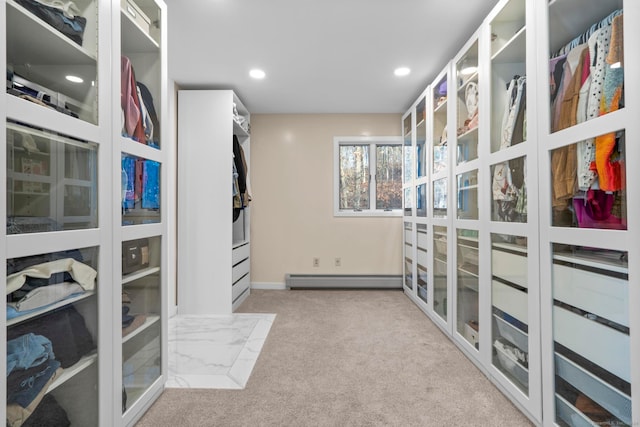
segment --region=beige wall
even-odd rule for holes
[[[253,114],[251,118],[251,157],[250,174],[253,199],[251,207],[251,283],[283,283],[286,273],[309,274],[402,274],[402,221],[401,217],[385,218],[353,218],[333,216],[333,136],[395,136],[401,134],[401,116],[397,114],[329,114],[263,115]],[[342,267],[334,267],[335,257],[341,257]],[[320,267],[313,267],[313,257],[320,258]]]

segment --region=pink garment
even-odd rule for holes
[[[135,98],[136,92],[133,92],[132,88],[135,87],[131,83],[133,79],[133,70],[131,62],[128,57],[122,56],[121,59],[121,107],[124,113],[125,119],[125,130],[128,135],[134,135],[136,125],[140,118],[140,111],[135,102]]]

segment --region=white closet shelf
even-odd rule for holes
[[[478,127],[474,127],[476,128],[471,129],[464,133],[457,136],[458,144],[462,143],[466,143],[471,141],[473,135],[477,135],[478,131]]]
[[[472,185],[464,186],[458,188],[458,191],[464,191],[473,190],[478,188],[478,185],[476,184]]]
[[[445,100],[435,107],[433,113],[436,114],[446,114],[447,110],[446,108],[447,102],[446,98]]]
[[[97,352],[94,351],[84,356],[76,363],[70,367],[63,370],[62,374],[57,378],[54,381],[50,386],[47,391],[48,393],[54,390],[63,384],[82,371],[86,369],[95,363],[96,363],[98,357]]]
[[[585,252],[578,254],[557,252],[553,255],[553,259],[555,260],[578,264],[583,266],[596,268],[626,274],[628,274],[628,267],[627,262],[617,259],[605,259],[602,252],[595,252],[592,254]]]
[[[7,0],[6,16],[7,52],[7,63],[22,64],[28,63],[32,64],[65,65],[71,64],[78,65],[91,65],[96,66],[96,54],[79,45],[21,6],[13,0]]]
[[[147,315],[145,322],[139,327],[127,335],[122,338],[122,343],[124,344],[131,340],[136,336],[140,334],[151,327],[155,324],[160,320],[160,316],[156,315]]]
[[[459,94],[461,91],[463,96],[467,85],[471,82],[477,82],[478,78],[478,72],[476,71],[468,77],[467,78],[460,86],[458,90]]]
[[[130,274],[123,276],[122,281],[123,286],[126,284],[155,273],[160,272],[160,267],[150,267],[148,268],[142,269]]]
[[[522,253],[525,257],[527,254],[527,246],[520,245],[511,243],[492,243],[492,248],[496,249],[497,250],[503,249]]]
[[[74,297],[66,299],[45,307],[39,310],[8,320],[7,321],[7,327],[9,327],[23,322],[30,319],[54,310],[61,307],[79,302],[80,301],[87,299],[95,295],[95,291],[87,291],[83,293]]]
[[[141,27],[136,23],[127,12],[121,9],[121,13],[122,17],[121,21],[122,31],[122,52],[125,56],[129,53],[160,53],[160,48],[159,43],[155,40]]]
[[[240,138],[240,137],[245,138],[250,136],[246,129],[242,127],[240,123],[234,120],[233,121],[233,133]]]
[[[524,26],[500,49],[492,56],[491,61],[495,64],[516,63],[525,62],[526,48],[526,29]]]

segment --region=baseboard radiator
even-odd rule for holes
[[[286,274],[285,279],[286,288],[294,290],[297,289],[402,289],[402,275],[326,275],[304,274]]]

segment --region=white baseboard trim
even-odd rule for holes
[[[251,286],[251,289],[264,290],[286,290],[287,288],[285,283],[273,282],[252,282],[250,286]]]

